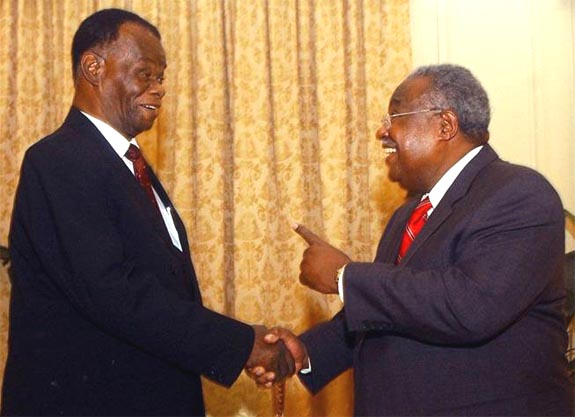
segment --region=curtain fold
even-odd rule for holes
[[[147,158],[171,196],[186,225],[204,301],[211,308],[250,323],[285,326],[299,333],[320,321],[328,319],[342,307],[338,297],[320,295],[298,284],[299,264],[305,244],[289,227],[294,221],[301,222],[359,261],[371,260],[386,221],[405,196],[403,190],[387,181],[383,151],[374,136],[392,90],[410,70],[409,0],[170,0],[98,0],[0,0],[0,98],[4,105],[0,107],[0,194],[0,243],[6,243],[14,192],[17,184],[19,167],[26,147],[61,125],[73,96],[70,55],[72,37],[81,20],[100,8],[115,7],[130,9],[154,23],[161,32],[168,61],[165,84],[168,91],[155,126],[138,138]],[[295,378],[287,382],[286,416],[352,416],[352,375],[348,371],[313,398]],[[230,390],[204,380],[207,414],[214,416],[271,416],[271,392],[255,389],[255,384],[243,374]],[[7,316],[0,317],[0,329],[5,331]],[[2,364],[6,349],[3,344],[0,349]]]

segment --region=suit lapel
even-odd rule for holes
[[[169,243],[171,250],[179,256],[186,260],[185,264],[190,278],[187,282],[192,292],[193,297],[201,304],[202,302],[201,294],[193,265],[191,261],[191,257],[187,235],[184,224],[177,211],[174,207],[167,193],[151,168],[150,169],[150,176],[152,184],[158,195],[162,201],[165,207],[169,207],[173,221],[179,236],[182,252],[179,251],[172,243],[170,238]]]
[[[490,163],[498,158],[497,154],[489,145],[485,145],[478,155],[469,162],[456,179],[433,212],[428,221],[410,247],[406,255],[402,261],[402,264],[406,264],[409,260],[425,242],[449,217],[453,211],[454,207],[459,200],[467,195],[470,187],[478,173]],[[405,217],[403,224],[405,226],[408,217]],[[396,249],[400,246],[398,241]],[[407,216],[410,214],[410,210]]]
[[[127,168],[122,160],[97,128],[76,108],[72,107],[64,123],[67,126],[81,133],[80,137],[84,138],[92,144],[91,152],[98,152],[93,157],[98,158],[102,161],[102,165],[107,166],[110,171],[114,180],[119,182],[119,187],[129,196],[130,200],[139,207],[139,211],[146,217],[147,223],[153,227],[158,234],[171,249],[180,253],[178,249],[174,247],[162,217],[150,202],[145,192],[132,173]],[[150,169],[153,180],[153,186],[163,202],[168,202],[167,207],[171,205],[168,197],[152,170]],[[186,234],[178,228],[179,235]]]
[[[155,173],[150,167],[149,171],[152,184],[164,206],[170,209],[170,213],[179,236],[181,247],[182,245],[182,253],[175,246],[174,247],[168,232],[167,237],[172,250],[176,251],[180,254],[185,253],[183,254],[189,255],[189,249],[186,234],[185,227],[182,221],[174,207],[168,195]],[[163,227],[166,231],[166,227],[162,220]]]

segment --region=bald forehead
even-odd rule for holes
[[[150,45],[156,47],[163,48],[161,44],[161,40],[156,36],[147,28],[143,26],[136,23],[130,22],[126,22],[120,26],[118,40],[117,38],[116,42],[132,42],[144,45]]]
[[[125,56],[126,54],[137,55],[141,55],[156,62],[165,66],[166,62],[165,52],[160,39],[151,31],[146,27],[133,22],[126,22],[119,27],[119,35],[117,39],[109,45],[108,49],[113,53],[119,56]]]
[[[390,100],[390,107],[395,106],[404,106],[413,103],[417,103],[422,96],[429,91],[431,84],[431,79],[426,76],[418,76],[420,77],[408,78],[399,85],[394,92]]]
[[[158,42],[161,42],[161,39],[156,36],[151,30],[144,26],[135,22],[128,21],[120,25],[119,32],[130,36],[143,36],[147,38],[153,39]]]

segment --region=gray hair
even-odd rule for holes
[[[461,131],[476,143],[485,143],[489,138],[490,108],[488,96],[481,84],[469,70],[461,66],[449,64],[443,64],[419,67],[409,75],[408,79],[423,77],[429,77],[431,86],[430,91],[423,95],[422,99],[427,101],[431,107],[441,109],[450,109],[456,113]]]

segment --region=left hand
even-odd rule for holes
[[[279,343],[286,347],[294,361],[295,369],[296,374],[305,367],[309,366],[309,360],[305,346],[297,336],[287,329],[279,327],[270,328],[263,339],[265,343],[272,345]],[[254,379],[258,386],[266,388],[270,388],[275,381],[275,373],[266,369],[264,366],[259,365],[254,367],[246,367],[245,371],[247,375]]]
[[[298,225],[294,230],[308,243],[309,247],[304,251],[302,261],[300,265],[300,282],[305,285],[315,290],[325,294],[337,294],[338,290],[336,282],[337,270],[352,260],[344,253],[323,240],[315,234],[302,225]]]
[[[245,365],[246,370],[250,376],[256,378],[259,385],[269,388],[274,383],[294,374],[295,370],[294,360],[284,343],[280,340],[275,343],[271,343],[265,340],[265,338],[269,331],[265,326],[257,325],[252,325],[255,334],[253,347],[249,358]],[[258,372],[251,371],[256,368]]]

